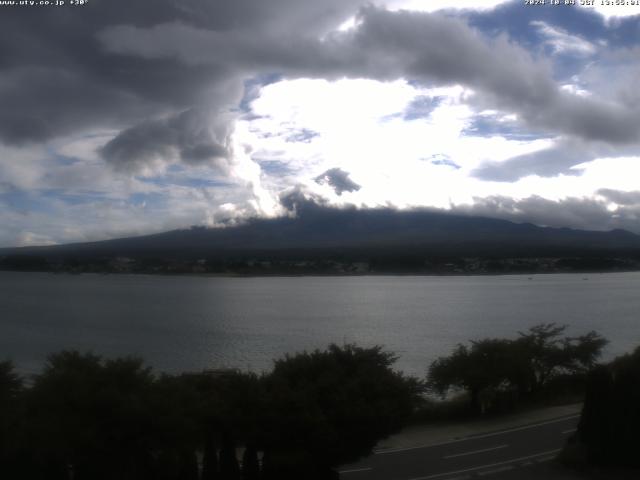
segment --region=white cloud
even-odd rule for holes
[[[553,52],[557,54],[571,54],[581,56],[589,56],[594,54],[597,50],[596,46],[592,43],[576,35],[572,35],[560,28],[548,24],[542,21],[532,21],[531,25],[537,28],[540,34],[546,38],[544,43],[552,48]]]
[[[0,183],[9,184],[15,187],[26,189],[32,188],[38,184],[38,180],[44,171],[46,171],[49,163],[47,151],[45,147],[38,146],[29,148],[21,148],[5,146],[0,143]]]
[[[162,169],[135,176],[117,172],[97,156],[96,148],[114,135],[111,131],[89,136],[64,137],[39,147],[25,148],[0,147],[0,237],[0,246],[21,246],[88,241],[158,232],[199,224],[213,225],[231,216],[272,215],[277,212],[276,196],[264,190],[260,183],[260,168],[247,156],[243,154],[240,145],[229,175],[221,177],[216,170],[204,165],[194,166],[177,171]]]
[[[18,237],[17,245],[22,247],[31,246],[56,245],[56,242],[46,235],[38,234],[31,232],[23,232]]]
[[[286,174],[288,185],[301,184],[337,204],[348,203],[370,206],[392,204],[399,207],[418,206],[433,206],[447,208],[450,204],[470,200],[473,195],[489,193],[492,184],[469,177],[470,172],[485,160],[502,161],[551,146],[549,139],[515,140],[498,135],[489,136],[466,136],[465,129],[477,113],[466,104],[470,91],[461,87],[419,88],[404,81],[382,82],[370,80],[344,80],[334,81],[301,79],[283,81],[266,86],[251,105],[253,115],[239,122],[236,129],[237,140],[254,146],[253,157],[256,161],[274,161],[290,172]],[[345,170],[362,189],[337,196],[330,187],[317,184],[313,179],[323,172],[335,166]],[[407,121],[402,114],[415,98],[438,98],[435,106],[429,115]],[[281,171],[272,176],[265,168],[263,183],[275,191],[283,186]],[[288,142],[292,131],[312,130],[315,135],[308,142]],[[461,168],[456,169],[434,162],[433,158],[446,158]]]
[[[416,206],[446,206],[496,194],[520,199],[534,195],[554,200],[592,196],[600,188],[632,191],[639,159],[612,157],[638,153],[638,48],[604,50],[608,40],[582,38],[544,21],[532,21],[547,49],[525,46],[497,31],[488,35],[468,24],[460,9],[492,9],[506,0],[393,0],[370,3],[353,0],[300,0],[228,2],[187,2],[178,15],[173,0],[159,1],[153,23],[113,6],[84,19],[75,37],[73,25],[60,37],[23,43],[10,59],[0,86],[7,112],[0,120],[4,141],[22,148],[0,147],[0,223],[9,234],[0,232],[0,244],[84,240],[158,231],[198,223],[213,225],[226,216],[275,215],[281,212],[277,199],[282,191],[300,184],[336,204]],[[255,85],[275,73],[289,79],[265,86],[252,103],[253,113],[236,122],[245,79],[255,76]],[[321,174],[339,167],[362,189],[337,195],[333,188],[313,181]],[[64,51],[71,44],[84,46],[52,67],[40,64],[47,50]],[[113,145],[111,158],[137,167],[118,172],[96,152],[107,143]],[[15,32],[38,25],[0,20],[6,31]],[[557,81],[555,66],[577,68],[574,77]],[[490,163],[494,174],[475,179],[471,172]],[[632,8],[600,6],[599,12],[631,14]],[[43,16],[44,33],[52,28]],[[534,138],[541,130],[551,138]]]
[[[465,136],[465,128],[478,113],[467,105],[471,91],[459,86],[433,89],[416,87],[403,81],[385,82],[346,79],[335,81],[301,79],[281,81],[265,87],[251,105],[254,115],[241,120],[235,130],[239,139],[256,147],[251,155],[258,162],[269,158],[288,169],[287,173],[263,171],[262,184],[273,195],[287,186],[302,184],[310,191],[321,195],[335,205],[350,203],[368,207],[390,205],[402,208],[421,206],[448,207],[473,204],[478,199],[500,196],[520,200],[534,197],[553,202],[563,202],[568,198],[592,198],[602,186],[618,190],[634,190],[634,182],[640,175],[640,162],[609,158],[581,165],[577,175],[563,174],[545,177],[530,174],[512,182],[487,181],[470,176],[473,170],[487,160],[499,164],[513,158],[552,148],[560,140],[552,138],[517,140],[498,135]],[[359,191],[344,192],[339,197],[328,185],[319,185],[312,179],[328,169],[336,167],[348,172],[352,180],[362,187]],[[439,102],[427,117],[406,121],[401,114],[414,98],[439,97]],[[312,130],[316,135],[304,142],[287,141],[293,131]],[[483,111],[482,115],[514,122],[518,117],[501,115],[499,111]],[[433,160],[444,158],[461,168],[453,168]]]

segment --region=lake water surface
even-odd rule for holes
[[[568,334],[579,334],[595,329],[611,341],[606,351],[607,359],[640,345],[640,273],[590,274],[556,274],[525,276],[447,276],[269,277],[245,278],[193,277],[129,275],[79,275],[0,272],[0,359],[11,357],[23,373],[36,373],[49,353],[65,349],[89,350],[108,356],[137,354],[158,370],[173,372],[229,367],[258,371],[269,369],[274,358],[305,349],[322,348],[331,343],[355,342],[363,346],[381,344],[400,356],[396,367],[410,374],[423,376],[429,363],[438,355],[446,354],[459,342],[491,336],[511,336],[539,322],[556,322],[569,325]]]

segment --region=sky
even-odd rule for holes
[[[613,6],[598,0],[596,8],[561,4],[527,5],[524,0],[322,0],[90,0],[83,5],[43,6],[0,5],[0,246],[42,245],[105,239],[158,232],[195,225],[227,225],[249,218],[295,214],[285,200],[293,193],[338,207],[413,209],[426,207],[548,226],[604,230],[623,228],[640,234],[640,93],[636,80],[640,72],[640,6]]]

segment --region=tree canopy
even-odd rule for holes
[[[0,363],[0,428],[0,477],[34,480],[134,480],[232,480],[300,478],[300,471],[309,479],[334,478],[333,467],[367,454],[380,439],[401,428],[419,400],[420,382],[391,370],[395,357],[378,347],[367,348],[331,345],[328,349],[290,355],[276,361],[272,372],[261,375],[228,370],[216,370],[175,375],[156,374],[137,357],[106,359],[93,354],[65,351],[50,356],[40,372],[26,388],[10,362]],[[244,452],[241,467],[237,448]]]
[[[577,337],[562,336],[568,327],[551,323],[544,323],[532,327],[526,332],[520,332],[517,339],[487,339],[470,342],[469,346],[459,344],[449,356],[440,357],[431,364],[428,371],[428,384],[431,390],[442,395],[453,389],[462,389],[469,393],[471,410],[482,411],[481,395],[498,391],[510,390],[521,396],[532,396],[546,387],[549,382],[560,375],[585,375],[588,370],[593,367],[607,342],[603,337],[593,331]]]
[[[13,463],[16,455],[15,446],[15,439],[16,423],[17,417],[20,411],[20,397],[23,390],[23,382],[21,377],[16,373],[12,362],[8,361],[4,361],[0,363],[0,465],[6,465]]]
[[[354,345],[331,345],[327,350],[288,356],[277,361],[273,371],[265,380],[270,424],[268,442],[272,454],[277,455],[283,452],[291,453],[294,449],[320,470],[353,461],[369,453],[379,440],[399,430],[411,414],[420,397],[422,389],[421,383],[391,369],[396,357],[379,347],[361,348]],[[297,439],[294,446],[290,443],[293,438]]]
[[[626,467],[640,467],[640,456],[638,456],[638,433],[640,427],[640,346],[632,353],[619,357],[609,364],[593,369],[588,376],[587,387],[583,409],[576,438],[584,450],[586,460],[590,463],[596,465]]]

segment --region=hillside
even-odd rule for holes
[[[389,209],[336,209],[307,204],[296,216],[270,219],[251,219],[240,225],[215,228],[195,227],[158,234],[97,242],[41,247],[1,249],[0,253],[5,259],[20,256],[40,257],[56,264],[71,259],[79,263],[118,258],[126,258],[141,261],[187,262],[196,260],[221,263],[268,261],[314,261],[371,262],[412,265],[418,263],[422,266],[432,260],[468,257],[503,259],[507,258],[562,257],[600,258],[637,257],[640,253],[640,236],[623,230],[605,232],[543,227],[488,218],[455,215],[429,210],[400,211]]]

